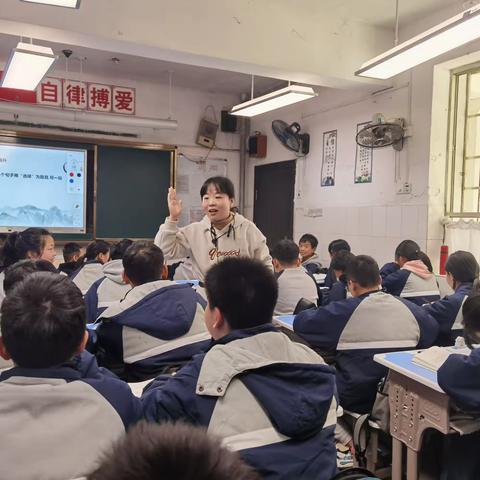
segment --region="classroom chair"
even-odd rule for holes
[[[366,479],[375,480],[379,480],[377,476],[376,478],[373,473],[364,468],[354,467],[342,471],[333,477],[331,480],[368,480]]]
[[[302,297],[298,302],[293,313],[295,315],[296,315],[302,311],[317,307],[318,306],[314,303]]]

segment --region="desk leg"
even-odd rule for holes
[[[418,480],[418,458],[419,452],[415,451],[412,449],[407,447],[407,480]]]
[[[397,439],[392,437],[392,480],[402,480],[402,445],[403,445],[401,441]]]

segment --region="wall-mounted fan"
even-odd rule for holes
[[[362,147],[373,148],[378,148],[392,145],[395,150],[402,150],[406,131],[405,126],[405,121],[401,118],[385,120],[385,117],[381,114],[377,114],[373,116],[373,121],[360,130],[356,136],[356,143]]]
[[[274,120],[272,123],[272,130],[279,141],[288,149],[298,154],[306,155],[309,151],[310,135],[305,133],[300,133],[301,129],[300,125],[296,121],[290,125],[281,120]]]

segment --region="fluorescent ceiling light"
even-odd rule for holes
[[[307,87],[296,85],[292,85],[282,89],[237,105],[231,109],[230,114],[242,116],[251,117],[295,103],[315,97],[317,95],[311,87]]]
[[[49,5],[78,9],[80,5],[80,0],[20,0],[28,3],[32,3]]]
[[[477,5],[414,37],[363,64],[359,70],[355,72],[355,75],[381,79],[387,79],[413,67],[460,46],[470,42],[480,37],[480,5]]]
[[[35,90],[40,82],[58,58],[53,52],[51,48],[19,42],[16,48],[12,49],[0,82],[0,87],[28,90]]]

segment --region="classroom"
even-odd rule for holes
[[[207,0],[0,0],[0,436],[0,480],[218,479],[321,480],[387,479],[398,480],[475,480],[480,478],[480,347],[480,35],[480,0]]]

